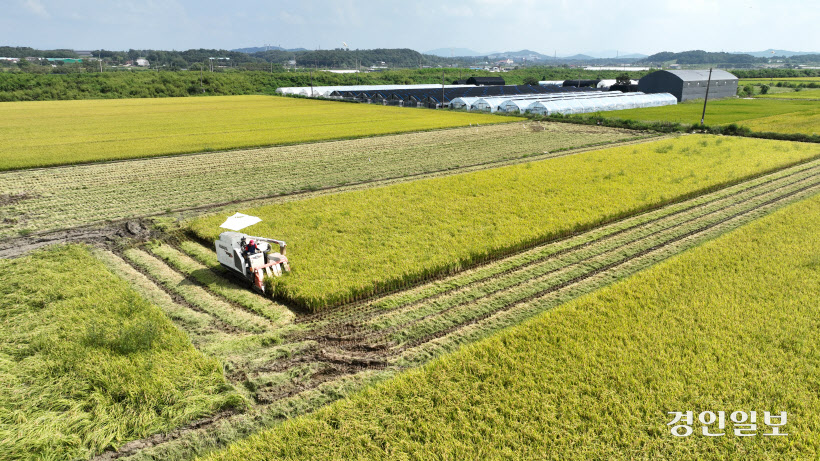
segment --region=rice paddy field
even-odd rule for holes
[[[608,149],[496,169],[242,210],[264,221],[243,230],[250,235],[273,235],[288,242],[294,269],[288,277],[271,279],[274,294],[315,312],[382,292],[398,289],[437,275],[454,272],[527,247],[776,169],[820,156],[820,147],[812,144],[788,143],[753,139],[706,136],[685,136],[674,139]],[[194,220],[189,227],[204,241],[214,241],[222,230],[218,227],[229,214],[219,214]]]
[[[820,286],[820,239],[815,229],[820,218],[820,198],[814,196],[603,289],[557,307],[532,320],[337,403],[258,434],[204,459],[210,461],[281,459],[801,459],[816,458],[820,450],[818,402],[819,328],[816,286]],[[671,412],[694,412],[693,435],[679,438],[670,435]],[[735,412],[758,415],[749,437],[738,436]],[[789,436],[765,436],[773,432],[764,412],[788,415],[781,432]],[[726,426],[702,424],[699,415],[706,412],[725,412]],[[702,427],[723,437],[702,436]]]
[[[563,154],[572,149],[647,138],[649,134],[599,127],[530,123],[506,123],[359,139],[200,154],[61,167],[0,172],[0,223],[0,236],[13,236],[35,231],[39,233],[116,220],[261,198],[285,200],[290,195],[343,187],[364,187],[374,182],[441,174],[458,169],[479,168]],[[251,172],[247,165],[255,165]]]
[[[816,117],[820,112],[820,105],[813,101],[809,101],[753,98],[754,99],[725,99],[708,102],[705,120],[707,125],[727,125],[733,123],[744,126],[754,127],[755,131],[790,133],[820,134],[820,126]],[[699,123],[703,109],[703,101],[692,101],[670,106],[599,113],[603,117],[647,121],[663,121],[688,125]],[[794,129],[787,124],[772,123],[778,120],[778,116],[810,119],[805,123]]]
[[[215,459],[816,459],[818,454],[817,304],[820,201],[820,146],[816,144],[695,133],[678,135],[494,116],[266,96],[0,103],[0,296],[0,459],[184,460]],[[265,280],[268,296],[250,290],[250,283],[217,262],[213,244],[224,218],[240,211],[264,219],[241,232],[286,240],[292,272]],[[754,99],[710,101],[707,124],[739,123],[758,131],[811,133],[820,115],[813,100]],[[726,437],[676,437],[670,432],[668,411],[726,411]],[[636,116],[700,118],[701,105],[688,105],[604,114]],[[735,437],[730,413],[757,411],[758,436]],[[789,412],[784,437],[763,436],[765,412]]]
[[[224,97],[18,102],[0,103],[0,170],[14,169],[230,149],[352,138],[481,124],[504,123],[513,119],[476,114],[456,113],[441,111],[413,111],[395,107],[337,103],[271,96],[226,96]]]

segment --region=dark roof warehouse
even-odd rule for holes
[[[669,93],[675,96],[679,102],[694,99],[703,99],[706,95],[706,89],[709,78],[709,70],[660,70],[647,75],[639,80],[638,90],[647,93]],[[713,69],[711,76],[711,82],[709,86],[709,99],[718,99],[737,95],[738,78],[731,73],[718,69]]]

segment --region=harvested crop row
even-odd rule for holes
[[[207,267],[167,245],[158,244],[150,247],[151,253],[161,258],[173,268],[189,277],[191,277],[214,293],[255,313],[268,319],[276,325],[290,320],[293,316],[292,312],[282,305],[257,295],[244,286],[237,285],[211,271]]]
[[[262,222],[244,230],[249,234],[271,236],[287,241],[293,270],[287,277],[273,279],[271,289],[277,295],[315,312],[453,272],[581,230],[807,160],[820,155],[820,147],[807,144],[709,136],[688,136],[675,139],[598,151],[501,168],[250,209],[243,212],[264,218]],[[224,214],[194,220],[189,227],[204,240],[215,239]]]
[[[510,118],[479,114],[413,110],[363,104],[340,104],[332,102],[267,96],[228,96],[226,97],[25,102],[4,103],[0,107],[0,170],[174,154],[350,138],[460,126],[511,122]]]
[[[474,300],[455,299],[451,302],[439,301],[434,311],[419,319],[394,328],[392,333],[384,339],[398,345],[426,342],[427,338],[469,323],[526,299],[538,297],[608,268],[615,267],[649,252],[657,247],[669,245],[696,232],[706,230],[740,214],[744,214],[763,205],[774,198],[779,199],[784,192],[779,191],[755,199],[719,213],[704,216],[647,238],[643,238],[593,257],[587,257],[575,262],[564,260],[556,261],[555,266],[547,265],[533,274],[512,274],[509,281],[494,283],[480,291]],[[811,191],[820,190],[820,180],[814,178]],[[806,186],[805,182],[797,187],[798,191]],[[378,341],[382,334],[378,333],[374,339]]]
[[[181,274],[175,271],[156,258],[141,250],[135,249],[129,249],[124,252],[124,256],[132,263],[143,269],[168,289],[178,294],[189,303],[199,308],[223,322],[231,327],[247,332],[263,332],[270,326],[270,322],[259,316],[247,312],[237,308],[225,301],[212,295],[202,288],[190,282]]]
[[[26,230],[46,231],[132,217],[156,214],[168,210],[181,210],[210,205],[397,178],[549,155],[572,148],[634,139],[637,134],[623,130],[562,124],[540,124],[541,130],[532,130],[532,124],[514,123],[352,140],[193,155],[0,173],[0,192],[16,199],[0,202],[0,235],[11,235]]]

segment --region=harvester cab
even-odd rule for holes
[[[278,277],[291,270],[285,253],[287,244],[283,241],[246,235],[238,232],[223,232],[215,243],[217,256],[220,264],[231,272],[251,282],[253,288],[261,293],[265,293],[264,279],[265,275]],[[255,244],[256,251],[247,246],[252,240]],[[273,245],[278,245],[278,252],[274,250]]]

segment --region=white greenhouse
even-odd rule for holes
[[[528,112],[544,115],[559,114],[576,114],[603,111],[622,110],[627,109],[673,105],[677,104],[677,99],[669,93],[646,94],[640,93],[624,93],[612,97],[563,99],[534,101],[527,109]]]

